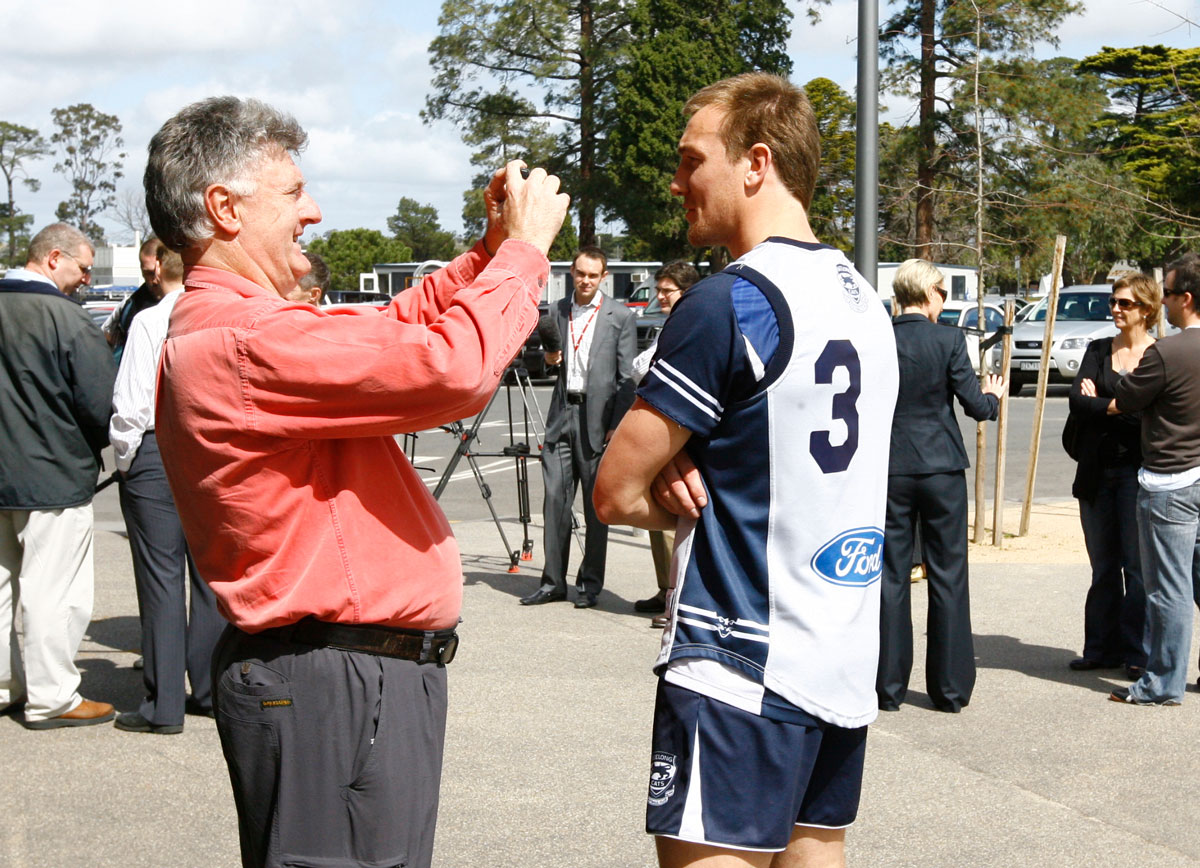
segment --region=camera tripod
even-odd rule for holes
[[[435,499],[439,500],[461,460],[465,458],[500,535],[510,564],[508,572],[519,573],[519,561],[532,559],[533,543],[528,530],[531,521],[527,461],[532,454],[537,461],[540,455],[545,434],[545,422],[526,368],[513,365],[506,370],[501,382],[485,407],[467,427],[460,420],[442,427],[455,436],[458,442],[433,493]],[[492,489],[484,479],[477,460],[481,457],[514,458],[518,501],[518,519],[522,526],[523,538],[520,549],[512,549],[492,500]],[[502,388],[505,392],[508,412],[508,444],[499,451],[485,451],[473,449],[481,426]],[[524,439],[518,439],[514,418],[514,388],[521,400],[521,434]],[[530,434],[534,437],[534,448],[530,444]]]

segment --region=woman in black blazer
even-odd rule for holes
[[[1005,382],[999,376],[987,375],[982,391],[969,361],[964,335],[959,328],[935,324],[946,297],[942,273],[927,261],[910,259],[898,268],[893,285],[901,315],[894,320],[900,380],[891,438],[881,602],[880,655],[876,687],[879,709],[895,711],[905,698],[913,661],[910,597],[910,562],[915,528],[919,521],[927,570],[929,605],[927,629],[926,686],[936,709],[955,713],[969,702],[975,679],[967,578],[967,493],[964,470],[969,464],[952,403],[956,398],[970,417],[981,420],[995,419]]]
[[[1120,279],[1113,286],[1110,307],[1118,336],[1093,340],[1088,346],[1070,393],[1070,410],[1078,419],[1078,465],[1071,492],[1079,501],[1080,518],[1093,575],[1085,603],[1083,655],[1068,663],[1073,671],[1124,667],[1129,678],[1139,677],[1146,662],[1145,626],[1145,596],[1142,581],[1136,516],[1137,474],[1141,461],[1140,414],[1117,414],[1112,400],[1119,378],[1136,367],[1146,349],[1154,341],[1149,331],[1161,317],[1162,297],[1157,283],[1144,273]]]

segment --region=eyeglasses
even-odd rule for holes
[[[1189,292],[1185,290],[1163,290],[1163,297],[1169,296],[1173,296],[1177,295],[1181,296]]]
[[[81,264],[78,258],[68,252],[60,250],[59,252],[75,261],[80,270],[85,277],[90,277],[91,275],[93,266],[85,266]]]
[[[1139,307],[1144,306],[1142,302],[1133,299],[1125,298],[1120,298],[1113,296],[1109,298],[1109,307],[1118,308],[1124,311],[1129,310],[1135,307]]]
[[[947,300],[948,294],[944,287],[940,285],[936,285],[932,287],[942,298],[943,302]]]

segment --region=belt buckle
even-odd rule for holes
[[[435,659],[437,663],[444,666],[450,663],[455,658],[459,640],[457,633],[453,632],[436,650]]]

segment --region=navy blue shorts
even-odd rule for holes
[[[867,728],[846,729],[827,724],[809,726],[765,718],[660,679],[656,701],[646,832],[714,846],[747,850],[780,851],[787,847],[795,825],[824,828],[844,828],[855,821],[860,797]]]

